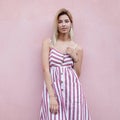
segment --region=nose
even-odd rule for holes
[[[63,21],[62,26],[65,26],[65,22],[64,23]]]

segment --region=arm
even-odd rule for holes
[[[81,68],[83,56],[83,49],[82,49],[75,50],[75,51],[74,55],[75,53],[74,58],[74,67],[73,67],[76,72],[79,78],[81,73]]]
[[[58,104],[57,100],[55,96],[54,90],[52,86],[52,82],[50,73],[49,68],[49,47],[50,43],[49,40],[44,40],[42,46],[42,64],[44,77],[45,81],[49,96],[50,104],[50,110],[51,112],[56,114],[58,111]]]
[[[49,95],[50,96],[54,96],[54,91],[52,87],[51,74],[50,76],[49,65],[49,40],[44,40],[42,46],[42,64],[44,77],[46,85]]]
[[[73,58],[74,64],[74,66],[73,67],[76,72],[78,76],[79,77],[80,77],[81,69],[82,62],[83,56],[83,49],[78,47],[75,49],[68,47],[67,49],[67,53],[71,55],[70,56]]]

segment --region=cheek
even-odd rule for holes
[[[61,29],[61,25],[58,25],[57,28],[58,31],[62,30]]]
[[[59,24],[57,26],[58,28],[62,28],[60,27],[63,25]]]
[[[67,25],[70,29],[71,27],[71,23],[68,23]]]
[[[71,25],[68,25],[68,29],[70,30],[71,29]]]

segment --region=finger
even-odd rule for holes
[[[53,105],[52,109],[52,113],[56,112],[55,111],[55,106]]]
[[[58,110],[56,104],[54,107],[54,112],[56,115]]]
[[[72,50],[67,50],[66,52],[69,54],[73,53],[72,52]]]
[[[67,49],[69,49],[73,50],[73,48],[71,47],[67,47]]]
[[[58,104],[56,107],[56,111],[58,114]]]
[[[69,48],[68,47],[66,51],[71,51],[73,50]]]
[[[54,106],[54,112],[56,115],[57,111],[56,106]]]
[[[56,110],[56,105],[54,105],[53,110],[54,113],[56,113],[57,109]]]
[[[58,105],[56,105],[55,108],[55,112],[57,115],[58,111]]]
[[[72,49],[70,48],[68,48],[67,51],[72,51]]]
[[[53,113],[54,112],[53,108],[54,110],[53,105],[51,105],[50,108],[50,112]]]
[[[68,46],[67,48],[72,48],[72,46]]]

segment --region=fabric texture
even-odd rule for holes
[[[49,58],[49,62],[51,77],[53,85],[53,88],[55,92],[58,102],[59,106],[58,113],[56,114],[50,112],[49,105],[49,95],[47,91],[46,85],[44,82],[44,88],[43,88],[41,105],[40,114],[40,120],[91,120],[88,109],[86,100],[82,89],[80,81],[74,69],[73,68],[73,60],[68,54],[64,54],[53,48],[50,49]]]

